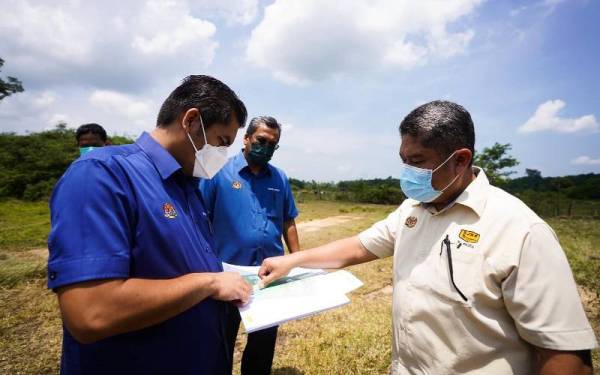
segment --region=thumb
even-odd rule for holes
[[[279,278],[275,273],[271,273],[265,276],[261,276],[261,280],[260,283],[261,283],[263,287],[265,287],[272,283],[274,281]]]

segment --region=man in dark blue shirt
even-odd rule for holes
[[[52,226],[49,237],[48,286],[57,292],[64,325],[61,374],[164,374],[223,374],[231,372],[231,354],[224,338],[228,302],[246,303],[251,287],[237,274],[222,272],[221,264],[215,253],[211,227],[198,189],[199,177],[211,178],[226,161],[223,151],[233,142],[239,128],[245,124],[246,109],[235,93],[222,82],[207,76],[189,76],[165,100],[158,115],[157,127],[151,134],[145,133],[132,145],[106,147],[84,155],[72,164],[57,184],[50,202]]]
[[[273,117],[263,116],[251,120],[244,138],[244,149],[236,156],[230,159],[226,166],[211,180],[200,181],[201,192],[215,231],[215,242],[219,257],[225,262],[238,265],[259,266],[265,258],[283,254],[282,235],[290,252],[299,250],[298,237],[294,219],[298,214],[287,177],[284,172],[268,163],[278,146],[281,134],[281,126]],[[271,369],[277,333],[277,326],[249,334],[247,343],[242,359],[241,373],[254,375],[269,374]],[[233,350],[240,322],[240,317],[236,307],[229,307],[228,342],[230,350]]]

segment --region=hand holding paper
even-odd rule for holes
[[[350,303],[345,294],[361,286],[362,282],[347,271],[339,271],[328,273],[320,269],[294,268],[290,270],[288,263],[278,257],[266,259],[267,266],[263,263],[262,271],[267,270],[267,277],[271,278],[269,284],[262,288],[258,287],[265,279],[259,279],[259,267],[236,266],[224,263],[223,268],[227,271],[240,273],[244,279],[253,285],[253,294],[249,303],[245,306],[238,307],[247,333],[278,325],[284,322],[308,316]],[[283,277],[279,275],[288,275]]]
[[[276,280],[287,275],[291,270],[294,266],[292,259],[292,256],[278,256],[265,259],[259,269],[258,275],[261,279],[261,285],[267,286]]]

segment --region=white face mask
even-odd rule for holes
[[[205,143],[202,149],[198,150],[195,145],[189,133],[187,135],[195,151],[195,160],[193,172],[193,176],[196,177],[210,179],[227,163],[227,146],[216,146],[210,145],[207,141],[203,122],[200,116],[200,120]]]

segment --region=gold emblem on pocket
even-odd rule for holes
[[[232,188],[235,189],[239,189],[243,186],[242,185],[239,181],[234,181],[232,184]]]
[[[406,220],[405,222],[405,226],[409,228],[414,228],[417,223],[418,220],[417,217],[413,216],[409,216]]]
[[[478,242],[480,238],[480,234],[479,234],[475,232],[463,229],[459,232],[459,237],[463,240],[469,243],[476,243]]]

